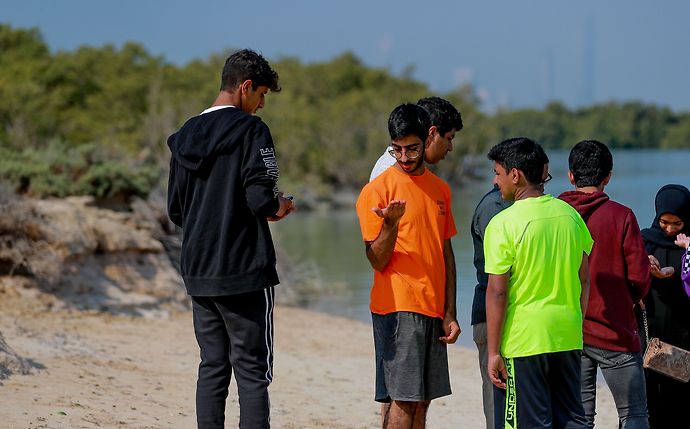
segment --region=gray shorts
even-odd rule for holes
[[[438,338],[444,335],[441,319],[410,312],[397,312],[384,315],[372,314],[376,364],[376,388],[375,401],[387,403],[392,400],[417,402],[428,401],[451,394],[446,345]]]

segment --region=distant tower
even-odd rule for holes
[[[541,61],[539,89],[540,103],[544,106],[554,99],[554,83],[555,79],[554,72],[554,57],[552,51],[548,51],[542,55]]]
[[[585,106],[593,104],[595,100],[596,77],[595,72],[595,53],[596,39],[593,16],[591,14],[587,16],[584,26],[582,60],[582,85],[580,97],[581,104]]]

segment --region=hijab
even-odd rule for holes
[[[675,237],[669,236],[662,230],[659,224],[659,219],[661,215],[668,213],[679,217],[684,223],[683,229],[678,233],[684,233],[690,236],[690,192],[685,186],[674,184],[664,185],[657,193],[655,200],[655,207],[656,213],[655,218],[650,228],[644,229],[642,233],[648,252],[650,251],[650,245],[653,247],[674,248],[678,247],[674,244]]]

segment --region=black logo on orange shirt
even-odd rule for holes
[[[439,207],[439,216],[446,216],[446,204],[444,200],[437,200],[437,203]]]

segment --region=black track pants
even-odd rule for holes
[[[494,398],[496,422],[495,429],[586,429],[586,421],[581,398],[581,350],[568,351],[542,354],[527,357],[503,358],[508,373],[507,390],[494,387]]]
[[[273,314],[274,288],[270,288],[245,294],[215,297],[192,297],[195,335],[200,348],[201,361],[199,368],[196,396],[197,419],[198,429],[224,429],[226,400],[231,376],[233,369],[237,383],[240,409],[240,429],[262,429],[270,427],[270,419],[268,387],[272,380],[273,348]]]

